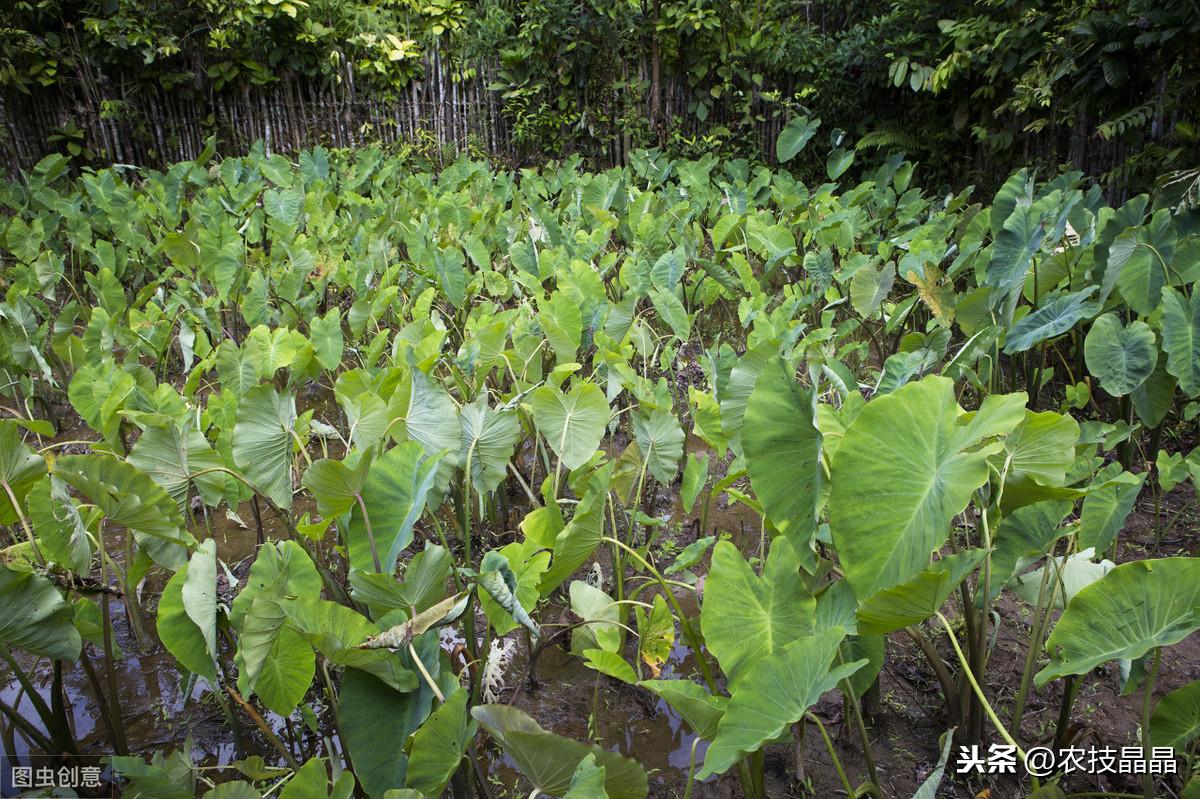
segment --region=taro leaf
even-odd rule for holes
[[[1100,306],[1089,298],[1097,290],[1094,286],[1078,292],[1061,295],[1048,302],[1016,323],[1007,333],[1004,350],[1007,355],[1023,352],[1037,344],[1067,332],[1081,320],[1092,316]]]
[[[634,760],[602,749],[594,744],[586,744],[556,735],[543,729],[531,718],[519,710],[505,705],[487,704],[472,708],[471,713],[512,759],[523,775],[542,793],[561,796],[570,789],[572,776],[584,758],[592,754],[599,765],[605,768],[605,789],[610,799],[645,799],[648,794],[648,781],[643,767]]]
[[[252,389],[238,402],[237,419],[233,434],[233,458],[248,481],[282,508],[291,508],[293,487],[291,474],[294,428],[296,420],[295,398],[289,394],[281,395],[272,386],[262,385]]]
[[[421,703],[417,694],[401,694],[368,673],[349,668],[343,675],[338,696],[338,711],[344,743],[353,762],[355,774],[365,794],[372,799],[382,799],[388,790],[404,788],[408,761],[402,749],[407,739],[424,718],[424,714],[417,713],[418,717],[413,719],[414,712]]]
[[[1005,584],[1028,564],[1044,555],[1053,543],[1072,531],[1058,526],[1073,507],[1074,502],[1061,500],[1047,500],[1023,506],[1005,515],[994,535],[994,548],[991,559],[991,582],[992,598],[999,594]]]
[[[719,722],[729,702],[727,697],[711,694],[702,686],[688,680],[642,680],[638,684],[655,694],[677,712],[698,736],[710,742],[716,737]]]
[[[738,457],[743,454],[744,419],[749,399],[757,382],[758,377],[767,363],[777,353],[777,346],[767,341],[747,351],[732,367],[727,384],[719,388],[718,393],[721,426],[729,441],[730,447]]]
[[[378,627],[356,611],[334,602],[312,597],[301,599],[290,599],[279,603],[292,629],[332,663],[369,672],[396,690],[409,691],[416,687],[418,678],[415,673],[401,666],[398,657],[381,649],[366,649],[361,646],[379,632]]]
[[[827,174],[830,180],[835,180],[840,177],[853,162],[855,155],[854,150],[843,148],[836,148],[829,153],[826,162],[826,168]]]
[[[689,544],[664,571],[666,575],[685,571],[697,565],[703,558],[716,541],[716,536],[705,536]]]
[[[898,352],[886,358],[875,389],[875,395],[884,395],[892,393],[916,378],[925,370],[932,367],[936,362],[930,350],[922,348],[918,350]]]
[[[894,283],[896,274],[894,262],[887,262],[878,271],[870,264],[857,270],[852,277],[850,283],[851,302],[854,309],[860,316],[867,318],[873,315],[887,297]]]
[[[883,635],[923,622],[938,612],[949,596],[983,560],[987,550],[972,549],[942,558],[904,583],[882,589],[861,602],[857,615],[859,633]]]
[[[239,671],[239,685],[244,694],[256,688],[262,700],[279,713],[282,707],[288,712],[302,698],[314,673],[315,664],[311,648],[292,630],[285,626],[285,616],[278,603],[285,597],[318,597],[322,589],[320,575],[304,550],[295,541],[283,541],[262,546],[249,572],[246,585],[230,605],[230,624],[238,633],[238,649],[234,659]],[[265,673],[266,686],[259,685],[260,675]]]
[[[778,161],[782,163],[789,161],[803,149],[815,134],[820,124],[820,119],[811,119],[805,116],[791,118],[778,135],[776,142],[776,156]]]
[[[521,436],[520,425],[515,411],[488,408],[486,395],[482,392],[474,402],[463,406],[460,413],[461,437],[459,461],[465,468],[469,468],[472,487],[481,497],[492,494],[504,479],[509,461]]]
[[[582,620],[589,623],[575,627],[571,632],[571,651],[580,654],[589,649],[598,648],[615,653],[620,648],[622,631],[618,625],[621,616],[620,608],[608,594],[584,581],[577,580],[571,583],[569,590],[571,611]]]
[[[310,324],[309,329],[311,342],[316,360],[322,368],[332,371],[340,365],[344,346],[344,339],[341,327],[340,312],[338,308],[332,308],[323,317],[315,315]]]
[[[181,589],[181,601],[188,617],[202,633],[209,656],[215,661],[217,657],[217,601],[216,597],[217,569],[216,542],[211,537],[197,546],[188,563],[187,574]]]
[[[1181,753],[1185,751],[1186,746],[1200,734],[1200,679],[1187,684],[1169,693],[1158,701],[1150,721],[1150,739],[1153,747],[1171,747]]]
[[[694,506],[707,481],[708,473],[709,455],[705,453],[689,453],[685,465],[681,488],[681,511],[686,515],[691,513]]]
[[[633,425],[638,446],[645,460],[649,473],[662,484],[669,485],[678,473],[679,462],[683,455],[685,440],[685,436],[673,412],[666,408],[659,408],[648,414],[638,413],[633,416]]]
[[[1163,314],[1160,324],[1163,348],[1167,357],[1167,371],[1178,379],[1181,390],[1189,397],[1200,395],[1200,293],[1194,292],[1190,302],[1176,290],[1168,287],[1164,289],[1162,301]]]
[[[215,683],[217,678],[214,658],[210,653],[205,636],[186,612],[182,595],[190,564],[185,564],[167,582],[160,597],[157,611],[156,628],[160,641],[182,667]]]
[[[520,587],[517,576],[513,571],[505,554],[492,550],[485,555],[480,566],[480,573],[477,579],[479,585],[497,605],[511,616],[513,620],[525,627],[531,632],[535,642],[539,635],[538,625],[529,615],[519,598]]]
[[[533,609],[541,595],[537,585],[550,565],[550,553],[542,549],[538,552],[538,545],[529,541],[521,543],[514,541],[497,550],[507,560],[517,580],[516,597],[522,608]],[[486,592],[478,598],[497,636],[504,636],[517,629],[517,621]],[[414,572],[411,564],[403,575],[410,576]]]
[[[1115,313],[1108,313],[1095,320],[1085,339],[1084,346],[1085,359],[1089,372],[1099,379],[1101,387],[1112,396],[1123,396],[1130,393],[1145,381],[1153,372],[1157,361],[1157,352],[1154,333],[1148,325],[1140,321],[1133,321],[1126,328]]]
[[[317,503],[318,510],[323,516],[330,517],[340,516],[350,511],[356,506],[357,499],[361,494],[373,459],[369,453],[363,453],[353,469],[344,462],[323,458],[313,463],[305,472],[301,481],[304,488],[309,491]]]
[[[867,661],[858,661],[831,669],[845,633],[836,627],[797,639],[754,663],[740,682],[733,689],[732,696],[719,723],[717,735],[707,752],[698,779],[725,772],[738,761],[781,735],[827,692],[865,665]]]
[[[202,795],[202,799],[261,799],[261,794],[253,785],[244,781],[236,780],[223,782],[208,790]]]
[[[0,425],[0,524],[12,524],[18,521],[18,510],[24,510],[13,506],[13,496],[19,506],[25,496],[46,472],[46,461],[23,443],[19,426],[13,420],[1,420]]]
[[[0,599],[6,611],[0,618],[0,642],[54,659],[73,662],[79,657],[82,643],[81,637],[73,622],[74,613],[70,604],[64,600],[58,589],[49,579],[32,573],[16,571],[0,564]]]
[[[664,321],[675,335],[682,340],[688,340],[691,330],[691,319],[683,303],[675,293],[658,289],[653,289],[648,293],[653,306],[659,318]]]
[[[1164,286],[1168,283],[1167,264],[1172,258],[1176,243],[1176,236],[1171,223],[1171,212],[1166,209],[1158,209],[1147,224],[1129,229],[1117,236],[1110,246],[1106,275],[1117,269],[1116,284],[1124,301],[1140,316],[1148,316],[1158,307]]]
[[[711,568],[705,585],[701,617],[701,628],[706,643],[735,689],[756,661],[779,650],[793,641],[811,632],[816,601],[800,581],[799,560],[794,549],[785,538],[778,538],[772,543],[762,577],[756,575],[735,546],[726,540],[718,542],[713,551]]]
[[[1177,379],[1167,371],[1167,359],[1164,353],[1159,353],[1155,369],[1145,381],[1131,392],[1130,399],[1138,417],[1148,429],[1157,428],[1164,420],[1172,408]]]
[[[304,764],[287,783],[280,793],[280,799],[349,799],[355,786],[353,775],[350,771],[343,771],[330,790],[330,784],[323,758],[314,757],[307,760]]]
[[[935,768],[921,784],[911,799],[936,799],[938,788],[942,781],[954,739],[953,728],[941,736],[941,748],[939,760]]]
[[[451,572],[452,560],[446,549],[431,542],[426,542],[425,548],[413,556],[405,568],[403,580],[398,582],[390,575],[351,570],[349,577],[353,598],[369,607],[372,618],[377,619],[394,610],[402,609],[406,611],[415,608],[418,613],[427,609],[445,596],[446,582]]]
[[[635,607],[635,616],[637,621],[638,643],[638,654],[641,659],[650,669],[653,676],[658,678],[661,665],[670,657],[675,639],[675,621],[662,595],[656,594],[649,614],[640,607]]]
[[[171,570],[179,568],[186,560],[185,546],[195,541],[183,527],[183,521],[178,507],[164,489],[131,464],[107,454],[63,456],[55,461],[54,474],[83,494],[102,510],[111,523],[131,530],[139,544],[157,563]]]
[[[458,417],[458,410],[452,398],[440,385],[436,384],[410,360],[411,387],[403,426],[392,424],[392,437],[400,444],[408,437],[424,446],[425,453],[431,457],[445,451],[437,470],[436,494],[443,495],[455,470],[459,465],[458,456],[461,438],[461,429]],[[403,391],[397,390],[392,398],[392,404],[403,397]]]
[[[435,710],[414,734],[408,765],[406,780],[409,787],[429,796],[440,796],[459,764],[468,744],[475,734],[477,724],[466,711],[470,690],[460,689],[449,696],[443,704]]]
[[[1101,579],[1082,589],[1068,605],[1045,644],[1052,660],[1034,677],[1038,688],[1057,677],[1086,673],[1097,666],[1115,659],[1134,660],[1157,648],[1181,641],[1200,627],[1200,558],[1175,557],[1131,562],[1116,567]]]
[[[568,792],[564,795],[563,799],[609,799],[604,784],[606,777],[606,769],[602,766],[597,764],[594,754],[589,754],[581,761],[572,777]]]
[[[666,252],[657,259],[651,270],[651,281],[654,287],[669,292],[674,291],[686,269],[686,255],[682,248],[676,248]]]
[[[1113,481],[1089,491],[1082,504],[1078,537],[1079,547],[1092,548],[1099,552],[1107,551],[1113,540],[1121,530],[1138,497],[1146,475],[1129,475],[1132,481]],[[1101,481],[1101,472],[1093,482]],[[1120,473],[1120,467],[1115,465],[1115,473]]]
[[[27,496],[28,512],[40,548],[44,556],[79,575],[89,574],[92,555],[91,543],[86,526],[77,506],[69,494],[65,483],[51,474],[36,483]]]
[[[315,657],[309,644],[295,631],[286,625],[286,618],[280,601],[269,596],[258,596],[250,606],[240,631],[238,650],[235,656],[239,666],[238,689],[247,697],[253,690],[267,708],[283,716],[289,715],[303,699],[309,688],[315,675]]]
[[[173,498],[182,512],[186,511],[190,489],[194,485],[200,497],[207,506],[215,507],[224,496],[226,475],[218,470],[192,477],[200,472],[224,467],[223,461],[202,433],[194,428],[182,429],[174,424],[147,427],[143,432],[128,456],[128,462],[145,472]]]
[[[1027,411],[1024,420],[1014,428],[1005,441],[1005,449],[1010,462],[1011,474],[1024,475],[1043,485],[1062,485],[1075,457],[1074,448],[1079,439],[1080,431],[1078,423],[1072,417],[1052,412],[1037,412]]]
[[[1047,221],[1043,215],[1044,210],[1037,205],[1020,204],[1015,207],[1004,222],[1002,229],[998,231],[992,249],[991,261],[987,264],[985,283],[997,287],[1009,292],[1022,286],[1034,255],[1040,248],[1046,232]]]
[[[792,370],[782,359],[773,358],[763,366],[747,403],[742,436],[749,476],[756,495],[762,503],[768,519],[786,534],[797,553],[808,552],[815,532],[817,504],[822,482],[821,435],[815,420],[816,399],[814,390],[802,388],[794,379]]]
[[[412,542],[414,525],[424,511],[427,498],[437,479],[440,457],[426,457],[424,448],[418,442],[406,442],[390,449],[371,464],[362,492],[362,499],[366,509],[366,516],[357,504],[353,507],[346,535],[352,567],[362,571],[380,571],[385,574],[393,574],[399,554]],[[371,543],[372,536],[380,565],[376,568]]]
[[[389,423],[389,413],[387,403],[378,395],[369,391],[364,391],[351,396],[340,396],[339,401],[349,423],[349,435],[355,447],[361,451],[371,447],[379,441],[387,430]]]
[[[573,470],[588,462],[598,449],[609,419],[609,407],[602,390],[591,382],[580,382],[567,394],[545,385],[533,392],[531,404],[535,425],[566,468]]]
[[[632,666],[618,653],[600,649],[584,649],[581,654],[586,658],[584,665],[596,671],[619,680],[628,684],[637,684],[638,677]]]
[[[1000,443],[982,444],[987,438],[1009,432],[1024,418],[1025,394],[988,396],[977,413],[960,415],[951,379],[932,376],[868,403],[848,427],[832,462],[830,517],[832,536],[848,580],[860,600],[908,579],[929,565],[931,553],[944,543],[952,518],[966,507],[974,491],[989,479],[988,456],[999,449]]]
[[[580,345],[583,329],[583,322],[579,305],[564,291],[555,291],[547,298],[538,303],[537,319],[545,334],[546,340],[555,355],[557,362],[564,363],[573,361]]]
[[[614,462],[610,461],[608,465],[597,471],[591,480],[570,521],[555,537],[550,567],[539,581],[539,591],[544,596],[567,580],[583,565],[601,543],[604,533],[604,518],[607,494],[611,483]]]

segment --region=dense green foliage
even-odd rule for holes
[[[904,150],[925,162],[927,179],[960,187],[969,182],[997,184],[1017,166],[1070,164],[1093,174],[1104,173],[1119,190],[1140,189],[1167,172],[1195,168],[1197,82],[1188,59],[1200,46],[1200,19],[1188,0],[1093,2],[816,2],[716,0],[589,0],[585,2],[421,0],[212,0],[183,4],[138,0],[19,0],[0,31],[0,86],[41,96],[48,90],[68,93],[113,120],[152,112],[138,105],[140,92],[155,88],[207,107],[214,93],[235,96],[248,86],[283,86],[282,103],[296,104],[288,88],[294,80],[377,98],[400,98],[438,62],[459,83],[483,80],[498,94],[520,153],[538,158],[579,152],[602,163],[613,141],[627,137],[632,147],[664,145],[685,156],[714,151],[751,157],[764,155],[762,127],[800,110],[848,133],[847,143],[862,149]],[[95,134],[69,126],[57,137],[62,148],[98,147]],[[155,119],[137,119],[150,138]],[[219,133],[216,119],[203,124]]]
[[[763,750],[799,724],[825,728],[809,708],[836,689],[867,745],[848,775],[882,794],[859,704],[884,665],[886,636],[903,631],[921,644],[943,692],[945,725],[969,743],[990,734],[1029,746],[1021,721],[1026,692],[1065,678],[1068,720],[1073,686],[1101,662],[1121,660],[1122,691],[1146,691],[1142,741],[1161,738],[1189,757],[1188,693],[1168,695],[1152,723],[1155,676],[1170,647],[1200,628],[1199,559],[1174,557],[1122,563],[1122,526],[1153,462],[1155,492],[1200,477],[1200,455],[1172,434],[1200,410],[1200,212],[1141,195],[1114,209],[1076,172],[1043,181],[1022,169],[985,206],[968,192],[934,197],[914,187],[914,164],[894,156],[856,185],[837,182],[855,155],[799,117],[778,141],[779,156],[823,159],[829,181],[811,185],[744,160],[676,160],[642,151],[624,168],[586,174],[578,160],[511,174],[462,158],[436,174],[375,150],[198,159],[129,182],[116,168],[70,177],[66,158],[52,157],[1,192],[5,300],[0,305],[0,364],[8,377],[0,433],[0,520],[11,532],[0,574],[0,603],[38,612],[1,614],[0,643],[63,663],[114,669],[113,616],[95,586],[120,588],[131,627],[152,623],[180,669],[203,681],[229,718],[259,723],[270,767],[243,758],[234,773],[194,769],[186,752],[144,763],[125,735],[111,688],[91,683],[131,796],[191,796],[222,780],[208,795],[337,796],[474,796],[484,742],[504,750],[531,786],[552,796],[646,798],[649,778],[639,762],[594,743],[560,737],[501,700],[506,647],[520,646],[531,673],[545,647],[562,644],[600,674],[663,698],[710,747],[687,779],[736,772],[746,796],[763,796]],[[991,638],[1006,589],[1034,610],[1017,708],[1002,721],[989,700]],[[247,573],[228,572],[209,527],[214,514],[249,504],[275,514],[287,535],[262,542]],[[680,552],[663,552],[667,526],[651,512],[657,484],[697,509],[701,536]],[[42,733],[1,704],[6,720],[48,753],[78,746],[61,712],[41,704]],[[759,536],[737,543],[706,520],[719,497],[747,506],[760,522]],[[336,738],[340,748],[281,742],[254,705]],[[56,454],[79,442],[51,441],[63,397],[85,426],[83,454]],[[660,673],[678,636],[695,653],[693,672]],[[150,572],[166,577],[154,614],[142,607],[137,585]],[[461,629],[466,657],[438,644]],[[564,628],[545,611],[557,605],[572,612]],[[959,627],[942,614],[955,591]],[[1114,613],[1137,623],[1105,626]]]

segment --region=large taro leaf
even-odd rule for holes
[[[1162,300],[1163,314],[1160,323],[1163,349],[1167,357],[1167,371],[1178,379],[1181,390],[1189,397],[1200,395],[1200,292],[1193,292],[1190,302],[1174,288],[1164,288]]]
[[[1182,640],[1200,627],[1200,558],[1175,557],[1131,562],[1116,567],[1101,579],[1085,587],[1071,600],[1047,641],[1046,649],[1051,655],[1050,663],[1036,675],[1035,682],[1040,687],[1054,678],[1085,673],[1106,662],[1117,659],[1136,660],[1157,647],[1167,646]]]
[[[939,560],[904,583],[884,589],[870,596],[861,603],[857,612],[857,630],[862,635],[882,635],[920,623],[937,613],[950,595],[983,560],[987,550],[975,549],[954,554]]]
[[[349,577],[353,599],[367,605],[373,618],[377,619],[394,610],[415,608],[417,612],[424,611],[444,597],[447,578],[451,575],[452,559],[448,551],[439,545],[427,541],[425,548],[413,556],[406,565],[402,581],[397,582],[393,576],[389,575],[351,570]],[[486,609],[488,600],[481,598]],[[536,583],[533,588],[536,599]]]
[[[226,475],[218,470],[198,475],[206,470],[224,467],[222,460],[200,431],[192,427],[182,429],[175,424],[148,427],[142,434],[128,456],[127,461],[145,472],[175,500],[181,511],[185,511],[190,489],[194,485],[205,505],[216,506],[224,496]]]
[[[79,656],[82,640],[73,623],[73,611],[71,605],[64,600],[57,587],[47,578],[32,573],[13,570],[0,564],[0,602],[6,610],[0,617],[0,642],[23,649],[34,654],[71,662]]]
[[[1114,463],[1096,475],[1092,483],[1099,486],[1088,492],[1082,503],[1078,536],[1079,546],[1083,548],[1093,548],[1099,552],[1107,551],[1113,540],[1121,530],[1139,495],[1146,474],[1122,474],[1120,466]],[[1127,479],[1118,480],[1119,475]]]
[[[719,723],[716,737],[706,754],[698,779],[724,772],[745,756],[760,749],[786,731],[791,724],[799,720],[820,697],[867,663],[862,660],[832,668],[845,634],[844,629],[833,627],[799,639],[757,661],[733,689],[732,696]]]
[[[1045,303],[1039,308],[1016,323],[1006,334],[1004,353],[1011,354],[1024,352],[1036,344],[1067,332],[1081,320],[1092,316],[1100,306],[1089,298],[1097,289],[1093,286],[1082,291],[1061,295]]]
[[[252,389],[239,401],[236,422],[233,435],[233,458],[249,482],[280,506],[286,508],[291,506],[293,489],[291,472],[296,412],[294,397],[289,394],[281,395],[270,385],[263,385]]]
[[[13,506],[13,498],[19,505],[33,486],[46,472],[46,464],[44,459],[36,454],[22,442],[20,428],[13,420],[2,420],[0,424],[0,524],[14,524],[18,519],[18,508]]]
[[[503,481],[509,461],[521,434],[519,422],[515,411],[503,409],[499,410],[488,407],[486,395],[481,393],[475,402],[463,406],[460,413],[461,437],[459,461],[465,468],[469,468],[472,488],[480,496],[490,495]]]
[[[652,692],[674,709],[693,731],[703,739],[711,741],[716,737],[719,722],[729,701],[727,697],[711,694],[702,686],[688,680],[642,680],[637,684]]]
[[[581,761],[572,777],[568,792],[564,795],[563,799],[610,799],[604,787],[606,776],[605,766],[597,765],[595,755],[589,754]]]
[[[605,768],[605,789],[610,799],[645,799],[649,793],[646,772],[636,761],[603,749],[594,744],[586,744],[562,737],[543,729],[531,718],[516,708],[504,705],[490,704],[473,707],[471,713],[511,758],[524,776],[542,793],[561,796],[570,789],[572,777],[580,762],[591,753],[597,763]]]
[[[1150,739],[1153,747],[1172,747],[1182,755],[1187,745],[1200,734],[1200,679],[1187,684],[1169,693],[1160,699],[1154,710],[1150,723]]]
[[[782,359],[772,358],[763,368],[747,403],[742,438],[750,481],[770,521],[785,533],[797,552],[802,555],[810,548],[816,525],[817,504],[822,482],[821,434],[816,424],[815,390],[801,388],[794,378],[792,371]]]
[[[181,601],[188,617],[202,633],[208,655],[215,661],[218,655],[216,638],[217,634],[217,565],[216,542],[210,538],[200,544],[193,553],[188,563],[187,572],[181,591]]]
[[[566,394],[550,386],[542,386],[533,392],[531,403],[535,425],[565,467],[573,470],[585,464],[595,453],[599,446],[609,419],[609,407],[603,391],[592,382],[579,382]]]
[[[932,552],[944,543],[952,518],[966,507],[974,491],[986,482],[990,471],[986,459],[1003,445],[983,441],[1009,432],[1024,418],[1024,394],[989,396],[976,414],[959,414],[952,380],[931,376],[868,403],[847,429],[832,462],[832,489],[829,502],[831,532],[843,569],[858,598],[863,599],[884,588],[902,583],[929,565]]]
[[[326,458],[314,462],[305,472],[302,479],[302,486],[309,491],[317,503],[318,510],[324,517],[334,517],[343,515],[353,509],[362,493],[373,458],[373,449],[359,455],[357,463],[352,467],[345,462]]]
[[[1047,209],[1039,203],[1017,205],[1005,220],[1001,229],[997,232],[992,249],[992,256],[986,271],[986,284],[1000,288],[1007,292],[1015,290],[1022,285],[1033,258],[1040,248],[1044,238],[1048,224],[1046,217]]]
[[[991,558],[991,591],[993,599],[999,594],[1005,584],[1024,568],[1044,555],[1055,541],[1072,531],[1059,525],[1073,507],[1074,502],[1066,500],[1045,500],[1018,508],[1004,516],[994,535],[994,547]]]
[[[160,597],[157,609],[156,628],[160,641],[182,667],[215,683],[217,678],[214,658],[209,652],[205,636],[189,616],[185,608],[182,592],[189,570],[189,564],[185,564],[167,582]]]
[[[401,443],[407,439],[419,442],[428,456],[432,457],[443,452],[436,474],[436,495],[444,495],[458,463],[462,432],[458,417],[459,411],[450,395],[419,369],[410,354],[409,372],[411,381],[406,394],[405,387],[397,388],[389,402],[389,414],[403,414],[403,425],[392,423],[391,430],[393,438]]]
[[[352,567],[362,571],[378,571],[388,575],[394,571],[401,551],[412,542],[414,525],[425,509],[426,501],[437,480],[441,456],[427,457],[423,445],[414,441],[409,441],[392,448],[372,463],[362,489],[362,501],[367,513],[356,502],[351,511],[350,522],[346,533]],[[376,567],[371,545],[371,538],[380,564]]]
[[[718,542],[713,550],[711,570],[706,580],[701,616],[701,627],[707,647],[712,651],[733,687],[738,686],[753,663],[812,631],[816,600],[800,581],[798,556],[786,538],[778,538],[772,543],[762,577],[756,575],[735,546],[727,541]]]
[[[49,474],[36,483],[27,495],[28,513],[42,554],[50,560],[78,574],[89,574],[92,552],[91,541],[82,514],[67,490],[65,482]]]
[[[610,462],[591,477],[589,484],[570,521],[555,536],[550,567],[539,580],[539,591],[543,596],[559,586],[586,562],[602,541],[603,536],[607,494],[612,480],[614,461]]]
[[[449,696],[443,704],[434,711],[415,733],[408,765],[406,778],[408,786],[429,796],[440,796],[460,762],[468,744],[474,735],[477,725],[467,712],[468,690],[460,689]]]
[[[372,799],[382,799],[388,790],[404,788],[408,759],[402,750],[406,740],[428,713],[428,702],[422,702],[417,693],[401,694],[366,672],[350,669],[343,674],[338,699],[338,712],[344,744],[352,761],[356,776],[365,794]],[[414,719],[414,707],[421,705],[424,711]]]
[[[1112,396],[1123,396],[1130,393],[1143,383],[1154,371],[1158,355],[1153,331],[1146,323],[1135,320],[1125,327],[1115,313],[1108,313],[1101,316],[1094,321],[1085,339],[1084,346],[1085,361],[1089,372],[1099,380],[1102,388]]]
[[[269,708],[286,715],[302,699],[315,672],[315,659],[310,646],[292,629],[286,626],[286,617],[279,602],[290,597],[317,598],[323,588],[320,575],[304,550],[294,541],[283,541],[261,547],[248,575],[246,585],[234,600],[230,609],[230,624],[238,633],[238,648],[235,657],[239,687],[245,694],[254,689]]]
[[[813,137],[821,123],[821,119],[811,119],[805,115],[790,119],[776,139],[776,156],[780,164],[789,161],[801,151]]]
[[[417,686],[417,674],[403,667],[399,658],[385,649],[366,649],[359,646],[380,632],[380,628],[356,611],[332,601],[311,597],[300,599],[289,599],[279,603],[291,627],[330,662],[368,672],[396,690],[409,691]]]
[[[639,450],[643,454],[649,473],[662,484],[671,484],[678,472],[679,463],[684,453],[685,435],[673,412],[666,408],[660,408],[648,414],[636,414],[633,418],[633,425]]]
[[[184,528],[179,508],[162,487],[133,465],[107,454],[63,456],[55,461],[54,475],[69,484],[101,509],[111,523],[132,531],[138,543],[157,563],[171,570],[179,568],[187,560],[186,548],[195,540]]]
[[[1015,475],[1025,475],[1042,485],[1061,485],[1075,458],[1074,448],[1079,439],[1080,429],[1078,424],[1072,417],[1052,412],[1037,412],[1027,411],[1024,420],[1014,428],[1005,441],[1006,456],[1010,461],[1010,472]]]
[[[323,317],[317,316],[312,319],[309,326],[310,339],[316,360],[323,369],[334,370],[340,365],[344,346],[344,339],[341,327],[340,312],[338,308],[332,308]]]

